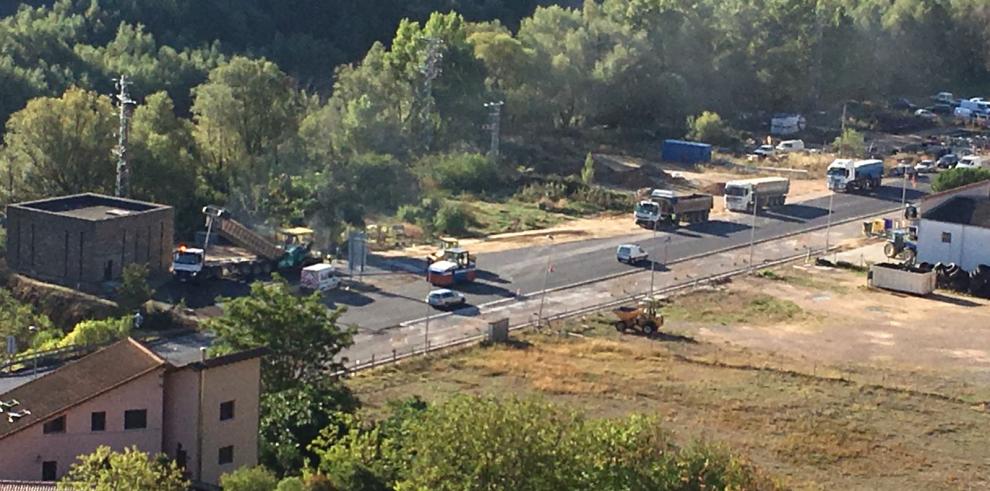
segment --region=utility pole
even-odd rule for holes
[[[552,235],[546,235],[550,242],[548,249],[547,267],[546,268],[540,305],[538,313],[537,328],[538,329],[542,328],[543,312],[548,284],[548,280],[553,266],[552,260],[552,256],[554,243],[554,239]]]
[[[652,301],[654,295],[655,287],[655,269],[657,254],[657,231],[659,220],[655,220],[653,228],[653,248],[651,262],[650,290],[649,297]],[[666,244],[665,249],[666,251]]]
[[[491,132],[490,154],[490,158],[497,161],[499,157],[500,137],[500,125],[502,106],[505,106],[503,101],[485,103],[484,106],[490,110],[489,114],[490,120],[488,128]]]
[[[753,198],[753,211],[751,227],[750,247],[749,256],[749,267],[751,271],[755,269],[753,263],[754,259],[755,241],[756,219],[759,206],[758,196],[754,189]]]
[[[429,150],[433,136],[430,116],[435,102],[432,95],[432,83],[442,72],[444,40],[433,37],[426,37],[419,40],[427,44],[425,57],[420,67],[420,72],[423,78],[418,99],[420,106],[420,111],[418,124],[422,125],[423,131],[423,148]]]
[[[847,103],[844,103],[842,113],[840,125],[841,128],[840,133],[840,141],[839,156],[841,157],[845,155],[844,149],[846,144],[845,137],[846,121],[847,107]]]
[[[825,248],[823,253],[823,257],[827,255],[830,245],[830,234],[831,220],[833,205],[834,191],[832,191],[829,196],[829,201],[826,232],[825,239]]]
[[[130,171],[127,159],[127,149],[131,111],[136,102],[130,98],[128,88],[132,83],[124,73],[114,82],[118,91],[115,97],[119,105],[119,117],[118,144],[113,152],[117,157],[115,196],[120,197],[128,197],[130,190],[129,175]]]

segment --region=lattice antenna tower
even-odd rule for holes
[[[128,197],[130,190],[130,171],[127,156],[127,149],[132,111],[136,103],[130,96],[129,88],[133,83],[125,73],[118,78],[114,80],[117,91],[115,98],[119,107],[119,118],[118,143],[114,150],[114,154],[117,158],[115,196],[120,197]]]

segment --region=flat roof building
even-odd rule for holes
[[[7,263],[12,270],[42,280],[82,289],[120,278],[124,267],[133,263],[146,264],[152,273],[167,272],[170,264],[174,229],[174,212],[170,206],[96,194],[88,193],[7,205]]]

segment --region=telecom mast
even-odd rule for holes
[[[132,83],[124,73],[118,79],[114,79],[118,92],[115,96],[119,106],[119,117],[118,144],[113,151],[117,158],[115,196],[120,197],[128,197],[130,190],[129,174],[130,172],[127,159],[127,147],[132,106],[136,103],[130,97],[128,88]]]

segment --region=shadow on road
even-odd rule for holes
[[[896,202],[900,202],[902,198],[902,186],[894,186],[884,185],[879,188],[873,193],[870,194],[870,196],[886,201]],[[906,189],[906,201],[914,201],[926,195],[926,193],[912,187],[910,183]]]
[[[665,272],[670,270],[667,267],[659,261],[651,260],[643,261],[633,264],[629,265],[646,271],[652,270],[658,272]]]
[[[218,297],[228,297],[232,298],[244,296],[250,294],[250,283],[246,281],[223,280],[206,281],[198,285],[191,283],[183,283],[175,281],[169,281],[157,289],[153,299],[174,305],[184,301],[187,307],[197,309],[215,305]]]
[[[516,293],[505,288],[487,283],[479,282],[474,282],[470,283],[456,285],[451,288],[466,294],[474,295],[495,296],[506,298],[512,298],[516,297]]]
[[[828,210],[824,208],[798,204],[793,204],[776,208],[764,210],[760,215],[772,219],[792,223],[802,223],[828,215]]]
[[[962,307],[980,307],[984,305],[978,303],[962,298],[955,297],[937,293],[933,293],[926,298]]]
[[[467,317],[475,317],[481,314],[479,307],[468,304],[464,304],[466,305],[452,311],[451,313],[456,316]]]
[[[493,283],[504,284],[510,284],[511,282],[502,278],[501,276],[495,273],[488,271],[477,270],[477,279]]]
[[[691,225],[687,229],[704,234],[712,235],[720,237],[725,237],[743,230],[749,229],[748,225],[735,222],[719,220],[713,220],[700,224]]]

